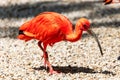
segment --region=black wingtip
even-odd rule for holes
[[[22,30],[19,30],[19,34],[24,34]]]

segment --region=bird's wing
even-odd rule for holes
[[[52,21],[54,20],[51,20],[48,18],[42,16],[38,16],[32,19],[32,20],[25,23],[19,28],[19,32],[21,32],[21,35],[20,33],[18,37],[19,39],[28,40],[26,39],[30,40],[32,38],[36,38],[40,40],[42,40],[46,39],[50,37],[56,36],[59,31],[60,31],[60,26],[59,28],[57,23],[56,25],[56,22]]]
[[[52,38],[58,36],[62,34],[66,34],[70,32],[71,30],[72,32],[72,25],[69,20],[65,17],[57,13],[51,12],[47,12],[43,13],[37,16],[31,20],[22,25],[19,30],[23,31],[24,33],[24,37],[22,38],[32,38],[34,35],[34,38],[41,40],[46,40],[44,39]]]

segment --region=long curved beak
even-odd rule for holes
[[[87,31],[90,35],[94,37],[98,45],[99,49],[101,53],[102,56],[103,54],[102,47],[101,46],[97,36],[96,35],[91,29],[88,29]]]

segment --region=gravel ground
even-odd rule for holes
[[[96,1],[98,0],[58,0],[60,1],[53,0],[49,1],[45,0],[0,0],[0,55],[0,80],[120,80],[120,4],[103,5],[105,4],[98,2]],[[54,68],[62,72],[59,74],[55,74],[51,75],[47,73],[43,65],[42,54],[42,52],[37,45],[38,41],[34,40],[28,41],[30,42],[25,42],[17,39],[16,37],[18,34],[18,30],[19,26],[23,24],[25,21],[29,20],[38,14],[44,11],[53,11],[58,12],[66,16],[71,20],[73,24],[75,24],[77,19],[83,17],[84,17],[88,18],[91,22],[91,26],[94,31],[98,36],[102,46],[104,54],[105,55],[101,56],[99,50],[95,41],[92,37],[85,32],[83,34],[82,39],[74,43],[66,42],[61,42],[57,43],[52,47],[48,46],[47,50],[49,54],[50,61]]]

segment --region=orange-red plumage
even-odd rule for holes
[[[113,0],[104,0],[105,4],[109,4],[112,3]]]
[[[23,30],[22,31],[33,33],[32,34],[36,36],[34,37],[32,37],[28,35],[24,35],[23,39],[24,41],[25,36],[28,41],[31,37],[31,39],[34,38],[39,40],[43,42],[47,42],[48,39],[50,43],[51,38],[53,42],[53,39],[57,37],[58,40],[60,40],[64,39],[64,35],[67,34],[68,34],[72,31],[72,27],[71,27],[72,25],[69,20],[65,17],[57,13],[49,12],[45,12],[43,13],[42,13],[36,17],[22,25],[19,30]],[[19,35],[18,38],[22,39],[21,35]]]
[[[83,18],[79,19],[76,24],[75,29],[76,30],[73,30],[72,25],[72,23],[64,16],[58,13],[52,12],[44,12],[40,14],[34,18],[27,22],[22,25],[19,29],[19,33],[18,38],[22,40],[29,41],[27,40],[35,39],[39,40],[38,45],[41,49],[43,52],[44,64],[48,66],[49,67],[49,71],[51,74],[56,73],[56,70],[55,72],[49,62],[48,57],[48,55],[46,51],[47,45],[52,45],[57,42],[64,40],[70,41],[73,42],[79,40],[82,34],[82,32],[88,30],[91,35],[90,29],[89,31],[88,28],[89,30],[90,25],[89,21],[87,19]],[[43,43],[43,45],[40,44]]]
[[[120,3],[120,1],[120,0],[119,1],[119,2],[116,2],[116,0],[104,0],[105,4],[105,5],[113,3]]]

